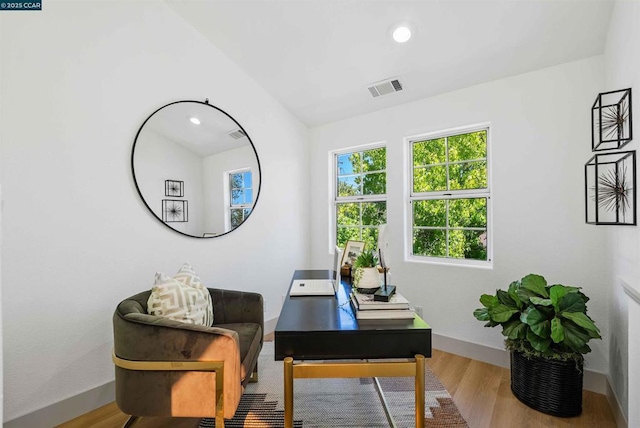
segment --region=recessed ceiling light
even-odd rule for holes
[[[190,120],[193,124],[198,125],[201,123],[199,119],[195,117],[191,117]]]
[[[408,26],[404,25],[400,25],[393,30],[392,36],[395,41],[399,43],[404,43],[408,41],[411,37],[412,33],[410,28]]]

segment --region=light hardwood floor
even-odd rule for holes
[[[616,428],[615,421],[605,396],[591,392],[585,391],[583,397],[583,413],[577,418],[556,418],[533,410],[518,401],[513,395],[510,389],[510,374],[509,370],[434,349],[432,358],[427,360],[427,364],[434,373],[440,379],[471,428],[563,428],[568,427],[603,428]],[[120,412],[114,402],[59,426],[56,428],[120,428],[128,417]],[[145,428],[197,428],[199,419],[145,418],[135,426]]]

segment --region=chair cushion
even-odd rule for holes
[[[200,280],[189,264],[185,263],[173,278],[161,272],[156,272],[156,279],[147,303],[148,314],[191,324],[206,326],[211,326],[213,322],[213,306],[210,293]]]
[[[215,324],[214,327],[217,327],[232,330],[238,333],[240,348],[240,357],[242,366],[241,373],[242,384],[246,385],[253,370],[257,362],[261,347],[261,341],[263,334],[261,326],[254,323],[229,323],[227,324]]]

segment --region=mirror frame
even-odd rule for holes
[[[209,239],[222,237],[236,230],[246,223],[248,219],[252,216],[254,209],[258,202],[262,186],[262,179],[261,166],[258,154],[254,144],[249,135],[246,131],[233,117],[223,110],[209,103],[208,97],[204,102],[195,100],[181,100],[168,103],[157,109],[146,118],[138,130],[135,137],[131,154],[131,169],[134,183],[139,196],[142,201],[153,217],[166,227],[175,232],[187,237],[199,239]],[[196,236],[187,234],[175,229],[163,221],[155,213],[148,204],[141,191],[136,178],[134,161],[137,142],[141,132],[149,120],[158,112],[170,106],[181,103],[195,103],[208,106],[223,114],[234,122],[245,134],[250,144],[256,158],[256,162],[258,167],[259,183],[259,187],[254,199],[253,207],[250,214],[244,220],[244,221],[235,228],[220,234],[213,236]]]

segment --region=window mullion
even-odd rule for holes
[[[359,152],[359,161],[360,165],[359,166],[360,186],[360,195],[364,195],[364,182],[363,177],[364,179],[363,162],[363,153],[365,152]]]
[[[362,215],[363,207],[363,203],[361,202],[359,202],[359,224],[358,222],[359,236],[360,240],[362,240],[363,224],[363,219]]]
[[[449,156],[448,141],[448,137],[445,137],[445,159],[446,167],[445,165],[446,175],[446,187],[447,191],[450,191],[450,183],[449,162]]]
[[[445,200],[445,204],[446,210],[445,209],[446,217],[445,229],[446,235],[445,234],[446,241],[446,257],[448,258],[450,257],[449,244],[450,235],[449,224],[449,200]]]

